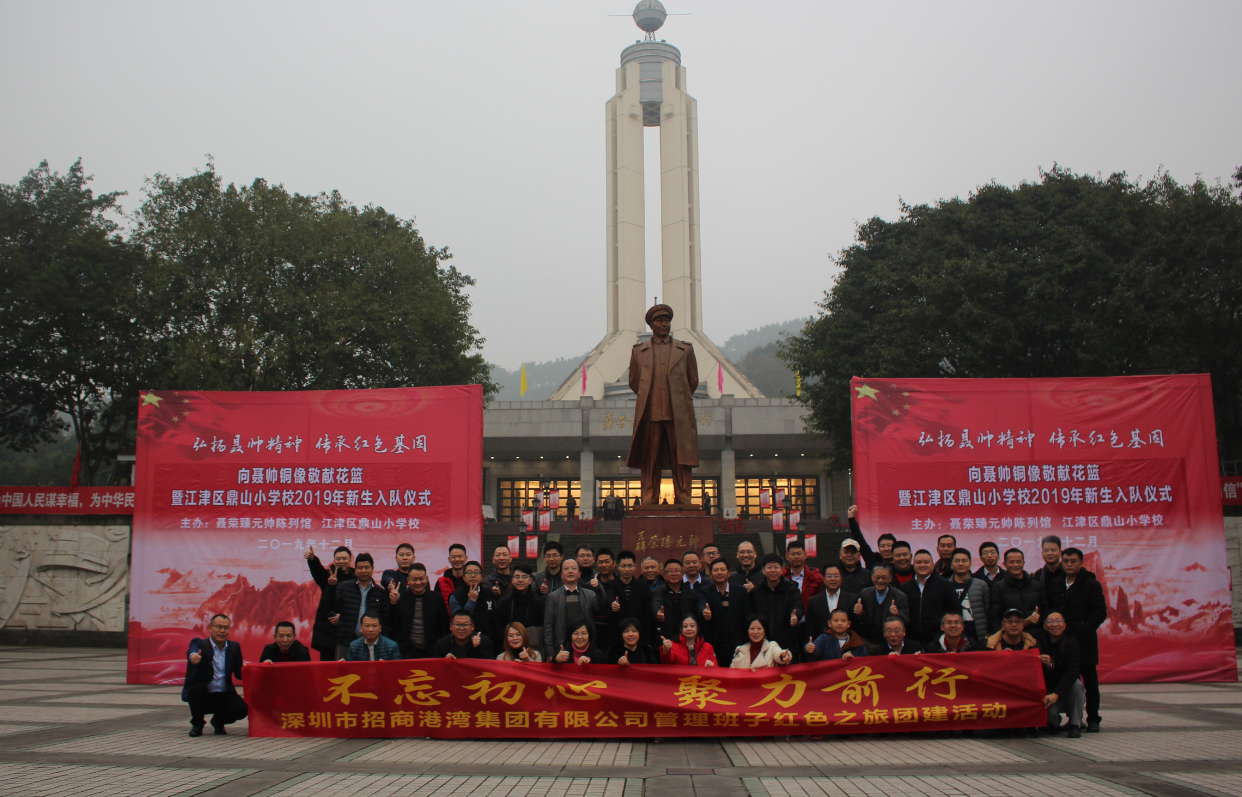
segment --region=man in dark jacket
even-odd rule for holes
[[[816,568],[806,564],[806,551],[803,543],[794,541],[787,544],[786,549],[786,555],[787,565],[783,573],[784,577],[792,581],[799,586],[804,608],[813,597],[821,593],[824,588],[824,577]]]
[[[316,612],[311,641],[311,648],[318,653],[321,661],[336,661],[337,628],[330,618],[334,613],[335,596],[338,584],[354,578],[353,571],[350,565],[352,555],[349,547],[341,546],[335,549],[331,570],[326,568],[321,564],[312,547],[308,548],[305,554],[309,570],[321,593]]]
[[[843,589],[844,588],[859,595],[864,587],[872,586],[872,573],[862,565],[860,547],[856,540],[847,538],[841,543],[838,566],[842,576]]]
[[[1099,732],[1100,720],[1100,696],[1098,671],[1099,649],[1097,630],[1107,618],[1108,607],[1103,588],[1094,574],[1083,568],[1083,552],[1076,548],[1067,548],[1062,554],[1061,562],[1065,577],[1045,580],[1046,611],[1059,611],[1064,618],[1068,634],[1076,641],[1079,651],[1079,666],[1085,690],[1087,718],[1087,733]]]
[[[909,623],[909,600],[905,593],[892,584],[892,566],[880,563],[872,573],[874,585],[863,589],[851,610],[854,616],[854,629],[866,641],[869,655],[879,653],[885,641],[884,624],[891,617],[899,617],[903,623],[903,638]]]
[[[1024,569],[1024,555],[1020,549],[1012,548],[1005,552],[1004,559],[1006,574],[993,583],[989,607],[989,635],[994,634],[1001,629],[1001,620],[1006,611],[1014,608],[1021,610],[1028,626],[1035,626],[1037,630],[1041,620],[1044,599],[1042,585],[1029,576]]]
[[[795,655],[800,636],[800,623],[805,614],[798,586],[783,577],[783,564],[779,555],[773,553],[765,556],[762,562],[763,581],[750,591],[750,599],[755,613],[764,619],[769,629],[769,639]]]
[[[397,546],[395,553],[395,559],[397,567],[383,571],[380,581],[381,586],[386,593],[389,589],[390,583],[396,583],[399,590],[405,590],[410,570],[416,559],[416,551],[410,543],[402,543]]]
[[[471,612],[459,608],[453,615],[450,624],[450,634],[440,639],[432,650],[432,657],[437,658],[471,659],[492,660],[495,656],[491,641],[480,632],[476,632]]]
[[[410,569],[406,591],[390,589],[388,595],[390,616],[395,618],[392,622],[395,632],[392,638],[398,645],[403,659],[431,658],[431,652],[436,642],[449,633],[449,618],[439,593],[432,590],[425,566],[416,562]]]
[[[1064,616],[1058,611],[1050,610],[1044,622],[1044,634],[1040,635],[1039,642],[1040,660],[1043,667],[1047,694],[1043,701],[1048,713],[1048,733],[1059,733],[1060,714],[1066,714],[1069,738],[1080,738],[1084,701],[1083,685],[1080,681],[1080,651],[1076,639],[1068,633]]]
[[[276,625],[274,635],[274,642],[265,646],[259,658],[261,663],[278,663],[311,662],[310,652],[308,648],[296,639],[295,627],[291,621],[281,621]]]
[[[1062,556],[1062,545],[1060,537],[1055,535],[1048,535],[1041,538],[1041,554],[1044,564],[1038,571],[1031,573],[1032,578],[1041,584],[1045,591],[1047,582],[1056,578],[1064,578],[1064,573],[1061,562]]]
[[[752,614],[750,596],[745,589],[731,583],[728,563],[722,559],[715,559],[708,568],[711,584],[701,591],[706,604],[703,614],[706,627],[701,635],[711,644],[719,666],[729,667],[735,648],[747,641],[746,619]]]
[[[504,644],[504,630],[510,623],[519,622],[526,628],[529,643],[536,651],[542,651],[542,635],[545,598],[536,591],[533,585],[533,575],[529,564],[517,564],[512,566],[509,588],[497,602],[493,614],[494,627],[500,645]]]
[[[998,545],[991,541],[986,541],[979,546],[980,559],[982,563],[979,569],[974,572],[974,577],[983,580],[990,585],[1003,576],[1005,571],[999,565],[1000,555]]]
[[[831,612],[837,608],[842,608],[849,612],[853,623],[858,624],[853,613],[859,595],[845,589],[842,585],[842,579],[839,566],[829,565],[824,568],[823,577],[824,588],[807,602],[805,619],[800,640],[802,644],[813,641],[826,631]]]
[[[883,626],[884,630],[884,642],[875,655],[914,655],[922,652],[922,648],[918,642],[906,638],[905,623],[899,616],[890,616],[884,620]]]
[[[736,553],[738,561],[737,565],[730,575],[730,582],[749,591],[759,584],[763,579],[762,570],[757,561],[757,553],[753,544],[749,541],[744,541],[738,544]],[[748,582],[751,586],[747,587]]]
[[[920,550],[913,556],[914,578],[906,582],[902,589],[909,599],[909,614],[910,620],[908,633],[926,649],[941,633],[941,620],[947,612],[961,612],[961,605],[951,584],[934,572],[935,564],[930,551]]]
[[[493,572],[485,577],[483,583],[483,593],[493,601],[498,601],[508,588],[513,574],[512,561],[512,555],[507,544],[495,546],[492,556]]]
[[[937,539],[937,553],[939,557],[934,566],[934,572],[941,577],[946,579],[951,578],[953,573],[952,562],[953,553],[958,547],[954,536],[950,534],[944,534]]]
[[[632,551],[621,551],[618,557],[615,577],[604,584],[604,598],[611,613],[612,621],[609,625],[613,638],[605,640],[596,640],[600,647],[613,648],[621,643],[620,626],[623,620],[634,619],[640,624],[640,646],[651,646],[652,628],[650,606],[653,591],[645,586],[637,571],[637,558]]]
[[[233,678],[242,678],[242,653],[237,642],[227,640],[232,623],[226,615],[218,614],[209,619],[209,638],[192,640],[187,651],[187,665],[181,699],[189,704],[191,715],[190,737],[202,736],[206,713],[212,715],[211,723],[216,735],[226,735],[225,725],[244,719],[248,713],[248,705],[237,693]]]
[[[388,595],[372,578],[374,564],[372,556],[367,553],[360,553],[355,560],[354,579],[338,584],[334,606],[336,632],[336,660],[347,658],[349,645],[361,634],[361,618],[367,611],[375,611],[382,619],[386,616],[389,603]]]
[[[682,621],[686,615],[693,615],[702,629],[703,624],[702,611],[704,606],[702,593],[692,588],[683,581],[683,571],[681,561],[677,559],[670,559],[665,562],[664,573],[664,583],[654,589],[651,593],[650,613],[653,623],[652,646],[659,646],[663,638],[674,642],[679,638]]]
[[[545,544],[544,552],[545,569],[534,574],[534,587],[539,595],[547,596],[561,586],[561,568],[563,560],[563,548],[559,542],[549,541]]]

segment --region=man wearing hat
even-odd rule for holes
[[[872,586],[872,573],[861,564],[861,553],[859,544],[855,539],[847,538],[841,544],[839,558],[839,564],[843,585],[846,590],[860,595],[864,587]]]
[[[660,504],[661,471],[666,467],[672,471],[676,505],[691,507],[691,473],[698,464],[698,439],[692,397],[698,385],[697,364],[692,344],[672,339],[670,334],[673,311],[667,304],[657,304],[648,310],[645,318],[653,333],[651,339],[633,346],[629,370],[629,386],[637,395],[633,433],[626,466],[640,470],[642,504],[652,506]]]

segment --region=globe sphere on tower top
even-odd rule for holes
[[[641,0],[635,8],[632,16],[637,26],[648,34],[652,34],[663,25],[667,17],[667,12],[660,0]]]

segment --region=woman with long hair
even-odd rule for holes
[[[753,672],[760,669],[789,664],[792,660],[792,654],[774,641],[767,639],[768,630],[766,621],[756,613],[747,619],[747,630],[749,641],[736,648],[731,667],[748,669]]]
[[[541,662],[542,658],[540,653],[531,646],[527,630],[522,623],[512,622],[505,627],[502,637],[503,651],[497,656],[497,660],[506,661]]]

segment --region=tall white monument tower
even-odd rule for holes
[[[699,395],[717,397],[722,394],[759,398],[763,396],[703,333],[700,252],[697,101],[686,92],[687,80],[679,49],[654,37],[668,15],[660,0],[641,0],[632,14],[636,24],[646,33],[645,39],[623,49],[616,75],[616,93],[605,105],[606,148],[607,334],[587,358],[585,392],[581,366],[552,394],[552,400],[573,400],[582,395],[617,397],[628,394],[628,367],[632,346],[649,333],[643,318],[653,293],[646,284],[645,244],[644,127],[660,128],[661,301],[674,309],[672,336],[693,344],[700,372]]]

